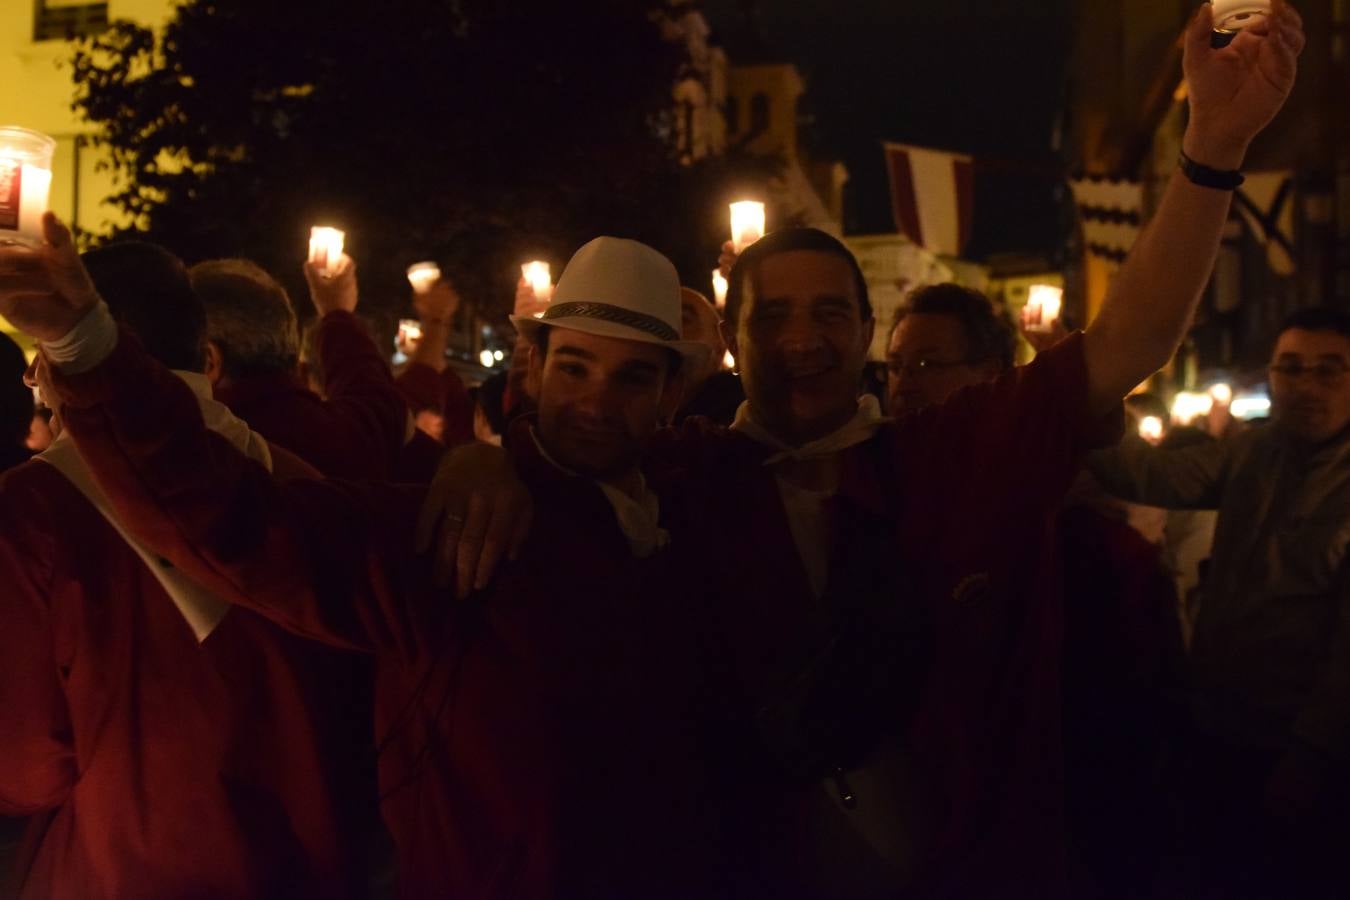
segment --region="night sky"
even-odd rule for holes
[[[1070,36],[1068,0],[800,0],[758,0],[760,29],[768,45],[784,58],[796,62],[808,78],[817,151],[844,160],[852,176],[847,228],[851,234],[893,231],[880,143],[887,139],[971,153],[981,161],[1027,166],[1023,174],[982,170],[977,182],[976,232],[968,256],[979,259],[996,252],[1048,252],[1058,244],[1054,181],[1042,173],[1054,164],[1053,141],[1064,83]],[[730,44],[733,61],[745,0],[706,0],[705,10],[719,37]]]

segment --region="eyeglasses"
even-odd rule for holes
[[[913,378],[936,374],[940,372],[959,367],[975,365],[983,361],[979,359],[952,361],[944,361],[922,358],[909,364],[898,360],[888,360],[887,365],[888,372],[894,375],[903,374]]]
[[[1309,366],[1293,363],[1272,364],[1268,369],[1272,376],[1292,381],[1300,379],[1306,375],[1311,375],[1316,381],[1325,386],[1335,386],[1341,382],[1350,370],[1344,362],[1325,361]]]

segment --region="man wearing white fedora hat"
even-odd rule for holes
[[[459,605],[435,584],[432,563],[412,551],[423,490],[336,482],[280,482],[205,428],[192,393],[147,355],[133,335],[117,330],[82,268],[68,231],[48,215],[45,245],[37,250],[0,249],[0,314],[42,342],[42,378],[62,400],[66,427],[129,529],[174,565],[230,602],[256,611],[302,636],[374,656],[382,812],[398,850],[400,890],[407,897],[567,898],[675,898],[717,895],[718,818],[707,786],[699,709],[705,703],[687,602],[697,568],[670,546],[660,505],[637,466],[640,447],[678,400],[677,369],[707,350],[680,340],[680,288],[674,267],[661,254],[634,242],[602,237],[582,248],[564,273],[547,313],[517,323],[533,342],[529,373],[540,405],[537,422],[519,421],[510,441],[512,463],[535,498],[535,531],[489,589]]]

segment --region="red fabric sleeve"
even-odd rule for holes
[[[1017,367],[994,382],[964,389],[946,402],[900,420],[894,433],[900,471],[917,477],[906,479],[907,487],[929,493],[935,509],[944,508],[956,518],[958,532],[983,526],[1000,527],[995,514],[1014,514],[1023,521],[1028,513],[1047,514],[1058,507],[1077,473],[1082,457],[1090,450],[1118,442],[1123,432],[1123,407],[1105,417],[1091,413],[1087,369],[1080,332],[1039,355],[1029,366]]]
[[[94,370],[74,377],[53,376],[66,426],[125,525],[151,548],[229,601],[251,608],[297,634],[338,646],[362,650],[388,649],[407,658],[418,655],[423,629],[411,620],[407,598],[414,585],[430,583],[425,563],[412,556],[413,529],[422,496],[420,490],[300,479],[281,482],[204,426],[195,398],[182,382],[148,356],[135,338],[124,331],[113,354]]]
[[[41,496],[22,487],[26,466],[0,477],[0,584],[5,585],[0,591],[0,815],[22,816],[60,805],[78,780],[69,712],[53,652],[53,638],[48,607],[55,553],[50,536],[61,532],[50,520],[52,511]]]
[[[328,421],[324,431],[329,439],[379,466],[377,472],[388,473],[407,439],[408,409],[389,368],[361,320],[353,314],[337,311],[323,316],[315,335],[316,350],[325,379],[325,415]]]

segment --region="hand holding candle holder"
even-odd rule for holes
[[[740,201],[730,204],[731,234],[735,254],[739,255],[744,249],[762,238],[766,232],[766,221],[765,204],[757,201]]]
[[[345,233],[338,229],[325,226],[316,226],[311,229],[308,262],[323,277],[335,277],[338,273],[344,253]]]
[[[43,240],[42,217],[47,212],[52,176],[52,159],[56,144],[55,140],[41,133],[20,127],[0,127],[0,244],[20,244],[32,247],[40,246]]]
[[[441,278],[441,270],[435,262],[423,261],[414,264],[407,269],[406,275],[415,293],[420,295],[428,293],[431,289]]]
[[[1211,38],[1211,46],[1217,50],[1229,45],[1241,31],[1267,19],[1272,11],[1272,0],[1213,0],[1213,30]]]
[[[358,304],[359,291],[355,261],[340,251],[337,257],[321,259],[327,265],[322,267],[312,259],[305,264],[304,271],[312,302],[320,316],[337,310],[354,312]]]

